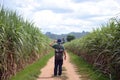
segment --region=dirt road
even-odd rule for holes
[[[81,80],[80,77],[81,76],[77,74],[75,66],[71,63],[70,62],[69,56],[67,53],[67,57],[65,61],[64,59],[63,66],[63,74],[61,76],[53,77],[54,65],[54,57],[51,58],[48,62],[46,66],[41,70],[41,74],[40,74],[38,79],[36,80]]]

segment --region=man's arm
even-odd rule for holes
[[[49,44],[51,47],[55,44],[53,43],[56,43],[55,39],[54,41],[53,41]]]
[[[64,58],[66,61],[66,53],[68,52],[64,51]]]

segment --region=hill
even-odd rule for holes
[[[67,35],[69,35],[70,34],[75,36],[75,38],[80,38],[85,35],[89,33],[90,32],[86,32],[85,31],[81,32],[73,32],[66,34],[59,34],[61,35],[50,33],[52,32],[46,32],[46,34],[45,35],[52,39],[64,39],[62,38],[66,39]]]

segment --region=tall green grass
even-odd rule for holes
[[[81,56],[87,61],[91,64],[95,66],[110,78],[110,80],[119,80],[120,78],[119,73],[120,75],[120,53],[119,55],[120,51],[120,35],[119,37],[120,31],[120,19],[116,18],[112,18],[114,19],[110,19],[110,20],[107,24],[103,25],[102,25],[100,29],[92,30],[94,31],[89,34],[79,39],[71,41],[71,42],[66,44],[66,48],[74,53],[75,53]]]
[[[47,53],[49,49],[48,45],[49,41],[49,39],[41,33],[41,31],[35,26],[33,25],[35,24],[26,20],[15,12],[5,9],[2,7],[0,7],[0,80],[6,80],[13,75],[15,75],[17,71],[21,70],[25,66],[33,62],[39,58],[41,56]]]

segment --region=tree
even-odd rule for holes
[[[74,39],[75,39],[75,36],[73,35],[69,35],[71,34],[67,35],[67,41],[69,42]]]

